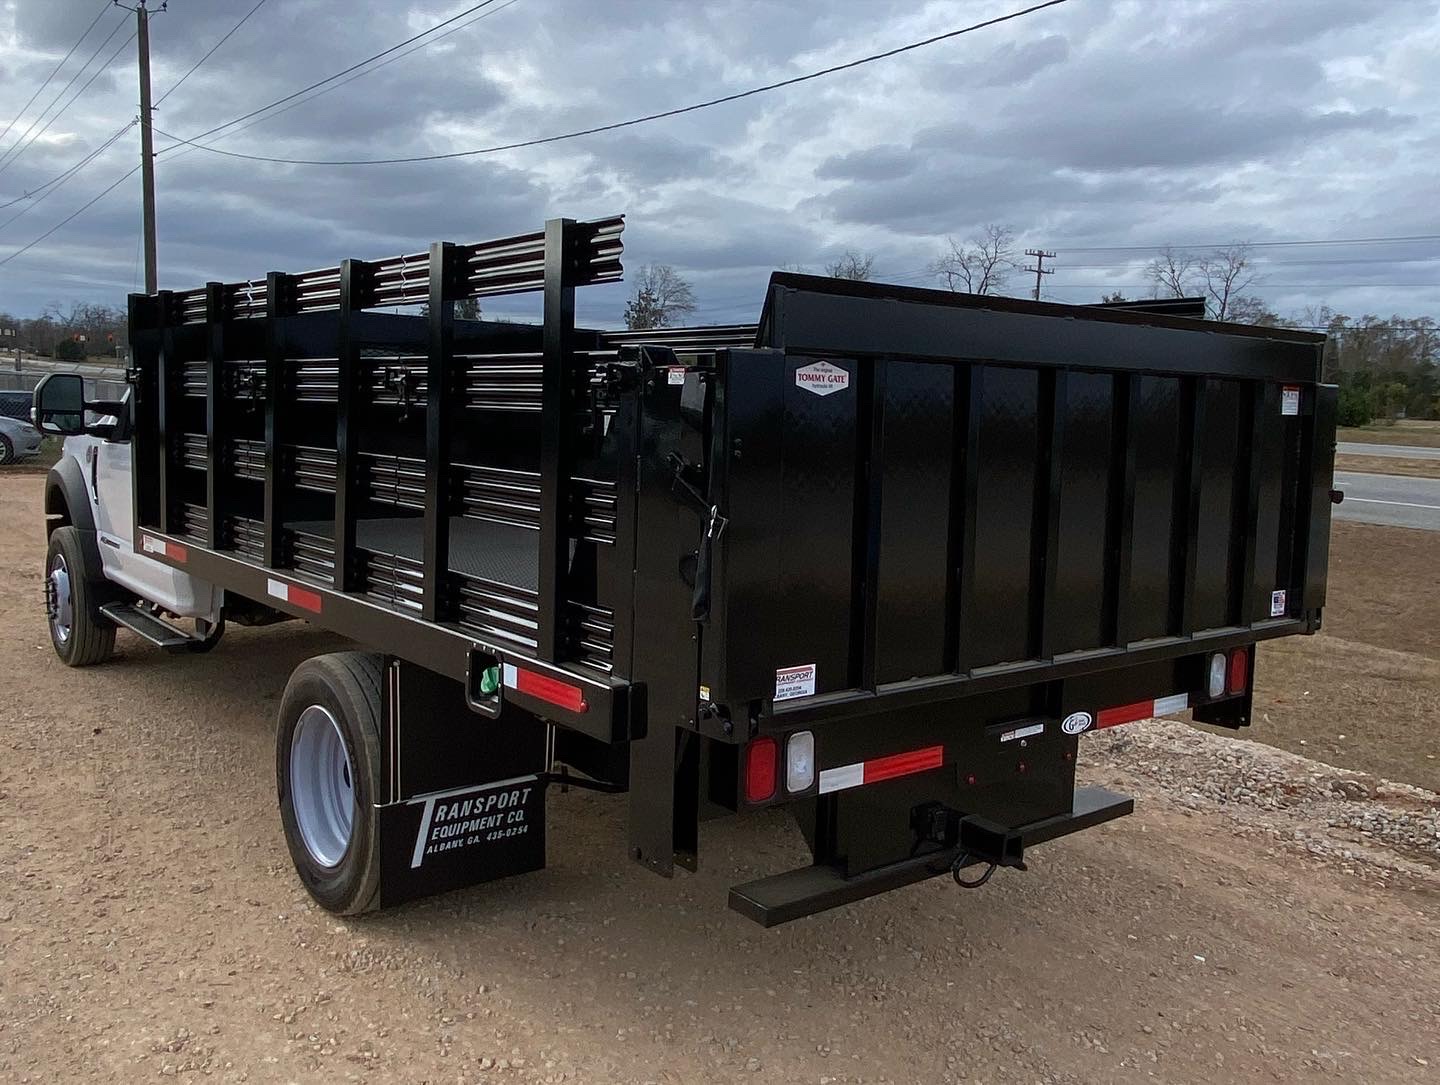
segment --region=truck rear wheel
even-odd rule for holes
[[[321,906],[336,914],[355,915],[378,907],[380,883],[379,817],[374,803],[381,785],[382,762],[380,740],[382,663],[378,656],[353,651],[317,656],[302,663],[292,675],[282,696],[277,741],[277,790],[287,844],[296,869],[307,890]]]
[[[49,631],[56,654],[65,665],[76,667],[92,665],[105,661],[113,651],[116,627],[100,617],[94,602],[94,587],[87,577],[81,537],[74,526],[61,526],[51,534],[46,562],[45,594]]]

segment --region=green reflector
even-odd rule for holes
[[[492,666],[485,669],[482,673],[480,683],[480,693],[486,695],[496,693],[501,685],[501,671],[499,666]]]

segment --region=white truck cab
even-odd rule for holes
[[[52,642],[63,661],[74,666],[103,661],[111,652],[117,627],[127,627],[157,647],[203,652],[216,644],[224,630],[225,593],[213,584],[156,561],[135,549],[135,520],[129,392],[120,401],[86,401],[83,378],[72,374],[51,374],[35,388],[32,416],[41,432],[64,436],[62,455],[47,477],[45,508],[50,545],[47,557],[45,591]],[[175,619],[194,623],[193,632],[172,624]]]

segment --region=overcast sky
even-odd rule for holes
[[[534,228],[546,217],[628,214],[626,263],[670,262],[695,282],[701,322],[755,319],[766,274],[779,264],[820,267],[848,247],[874,253],[876,278],[921,285],[947,234],[962,239],[989,222],[1013,226],[1021,244],[1059,252],[1046,297],[1085,303],[1114,288],[1143,297],[1145,252],[1112,247],[1440,235],[1440,21],[1435,0],[1071,0],[1067,4],[829,78],[604,136],[449,162],[346,168],[258,164],[179,147],[157,159],[160,285],[170,289],[424,249],[431,240],[472,241]],[[1025,6],[1022,0],[691,0],[496,0],[487,18],[340,88],[217,142],[226,149],[288,158],[374,158],[454,151],[557,133],[685,104],[887,49]],[[156,128],[189,136],[251,111],[426,29],[476,1],[271,0],[158,108]],[[1260,295],[1282,314],[1321,302],[1347,313],[1440,314],[1440,240],[1401,244],[1262,247]],[[121,301],[139,282],[139,174],[46,241],[0,268],[0,310],[31,316],[49,301]],[[95,150],[137,113],[133,43],[22,155],[0,161],[0,204],[19,198]],[[0,126],[10,121],[101,8],[100,0],[14,0],[0,5]],[[44,199],[1,209],[0,258],[34,240],[138,162],[138,130],[134,129]],[[250,9],[255,0],[173,0],[151,27],[157,98]],[[117,24],[128,19],[66,98],[129,36],[133,16],[111,9],[0,146],[1,156]],[[618,321],[624,289],[582,290],[582,318]]]

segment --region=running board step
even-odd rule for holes
[[[167,650],[181,649],[199,639],[130,603],[115,602],[99,607],[102,616],[133,632],[154,646]]]

